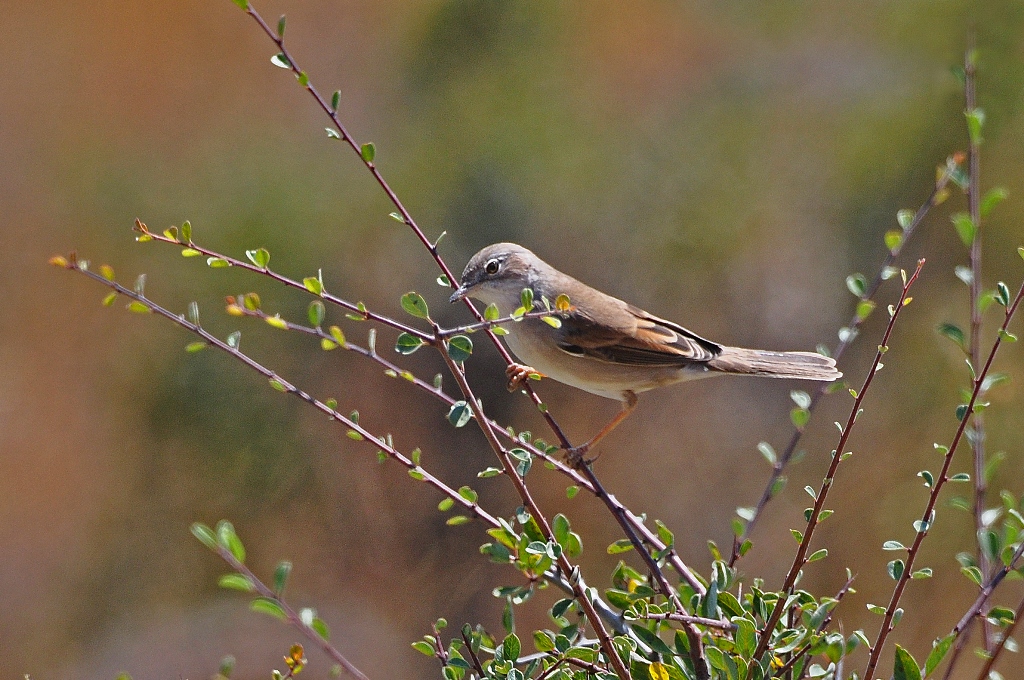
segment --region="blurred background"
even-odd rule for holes
[[[197,300],[205,325],[222,337],[241,329],[243,349],[319,397],[334,396],[374,431],[392,431],[401,449],[423,448],[423,464],[453,485],[472,484],[490,511],[509,515],[519,503],[502,479],[475,479],[493,461],[479,432],[448,426],[444,407],[352,353],[322,353],[312,341],[223,313],[223,295],[256,290],[269,311],[303,319],[307,298],[240,272],[210,269],[159,244],[136,244],[130,227],[137,216],[156,230],[191,219],[196,242],[235,256],[261,245],[272,251],[274,268],[297,279],[322,269],[327,290],[395,315],[402,292],[420,290],[444,324],[468,319],[435,283],[436,269],[409,231],[387,217],[392,206],[349,150],[324,136],[325,119],[289,74],[269,64],[274,47],[232,2],[39,2],[4,2],[5,40],[0,43],[0,284],[4,292],[0,330],[0,653],[11,677],[56,678],[205,678],[226,653],[237,656],[236,678],[266,678],[298,636],[215,584],[225,567],[189,535],[189,523],[230,518],[247,544],[253,569],[268,579],[278,559],[295,561],[289,596],[295,606],[316,606],[340,650],[372,677],[435,677],[436,664],[408,647],[439,616],[501,628],[493,587],[517,582],[515,573],[480,558],[480,526],[446,527],[436,494],[311,412],[217,352],[184,353],[189,337],[167,322],[99,305],[104,289],[44,264],[49,256],[74,250],[95,264],[110,263],[126,284],[145,271],[148,295],[176,311]],[[426,1],[256,1],[270,23],[286,12],[290,47],[321,92],[342,91],[340,113],[358,140],[376,142],[378,165],[431,238],[448,231],[440,252],[457,271],[477,248],[500,239],[521,242],[564,271],[721,342],[781,350],[833,346],[854,305],[844,278],[877,271],[897,210],[922,204],[946,155],[966,147],[961,87],[952,73],[975,26],[980,58],[979,100],[986,113],[981,186],[1006,186],[1011,196],[985,223],[984,283],[1019,282],[1024,158],[1024,5],[1004,2],[809,3]],[[942,320],[967,325],[967,290],[952,274],[968,258],[948,219],[965,201],[956,191],[919,229],[900,264],[929,259],[858,427],[817,544],[831,555],[807,569],[803,585],[822,595],[839,589],[848,566],[859,579],[838,615],[847,634],[860,626],[873,638],[880,621],[864,607],[890,598],[883,540],[907,540],[927,498],[916,471],[939,464],[931,442],[951,439],[959,390],[969,380],[959,350],[933,330]],[[755,504],[770,470],[754,447],[763,439],[782,449],[789,437],[790,382],[723,379],[675,387],[642,397],[638,411],[601,446],[596,472],[619,499],[674,529],[683,559],[708,573],[708,539],[728,548],[735,508]],[[937,575],[909,586],[904,620],[892,637],[923,660],[934,637],[947,633],[975,596],[953,556],[974,547],[972,517],[949,507],[946,496],[920,561]],[[778,588],[794,551],[788,529],[801,525],[804,484],[818,484],[851,399],[832,396],[813,419],[786,491],[768,507],[740,569]],[[569,513],[586,546],[582,562],[592,584],[603,585],[617,560],[603,549],[620,534],[593,498],[565,499],[565,479],[538,466],[530,477],[543,508]],[[994,391],[987,419],[989,453],[1007,452],[991,487],[1024,493],[1020,381]],[[506,394],[497,353],[479,341],[470,374],[493,417],[548,436],[525,397]],[[590,436],[619,405],[545,381],[537,389],[575,441]],[[887,316],[879,311],[840,366],[859,386]],[[545,626],[548,591],[517,613],[521,632]],[[428,380],[442,364],[426,350],[401,362]],[[1006,346],[997,366],[1020,377],[1024,362],[1019,346]],[[330,320],[362,343],[368,328],[331,311]],[[308,677],[327,678],[329,661],[311,648]],[[1017,605],[1022,586],[1008,582],[998,600]],[[999,666],[1007,678],[1024,676],[1013,655]],[[878,295],[882,310],[898,292],[892,281]],[[395,334],[382,328],[378,345],[390,352]],[[993,336],[997,312],[989,312],[985,342]],[[955,468],[970,469],[965,449]]]

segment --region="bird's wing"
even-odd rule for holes
[[[721,347],[671,322],[659,318],[631,305],[622,302],[616,313],[598,321],[576,310],[563,318],[558,346],[565,352],[579,356],[585,356],[616,364],[658,366],[679,366],[710,361],[721,352]]]

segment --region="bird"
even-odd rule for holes
[[[594,288],[554,268],[525,247],[512,243],[496,243],[479,250],[468,262],[449,301],[453,303],[470,296],[507,314],[520,307],[524,289],[531,289],[534,299],[553,301],[564,295],[570,304],[550,313],[561,323],[530,316],[507,326],[506,343],[519,362],[508,366],[509,390],[515,390],[526,378],[538,374],[599,396],[621,401],[621,411],[589,441],[568,451],[577,462],[636,408],[640,393],[680,382],[722,375],[738,375],[832,382],[842,377],[833,359],[817,352],[760,350],[729,346],[709,340],[687,329]]]

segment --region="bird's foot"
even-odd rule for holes
[[[508,379],[507,387],[509,392],[514,392],[521,387],[524,382],[529,379],[539,380],[543,375],[531,367],[517,363],[513,363],[508,366],[506,370],[506,375]]]
[[[591,458],[585,458],[590,449],[590,443],[586,443],[576,447],[572,447],[565,449],[565,461],[572,469],[579,470],[585,467],[588,467],[597,460],[598,455]]]

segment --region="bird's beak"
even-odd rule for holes
[[[450,303],[454,303],[460,300],[464,299],[468,292],[468,288],[464,285],[460,285],[453,293],[450,297],[449,300]]]

